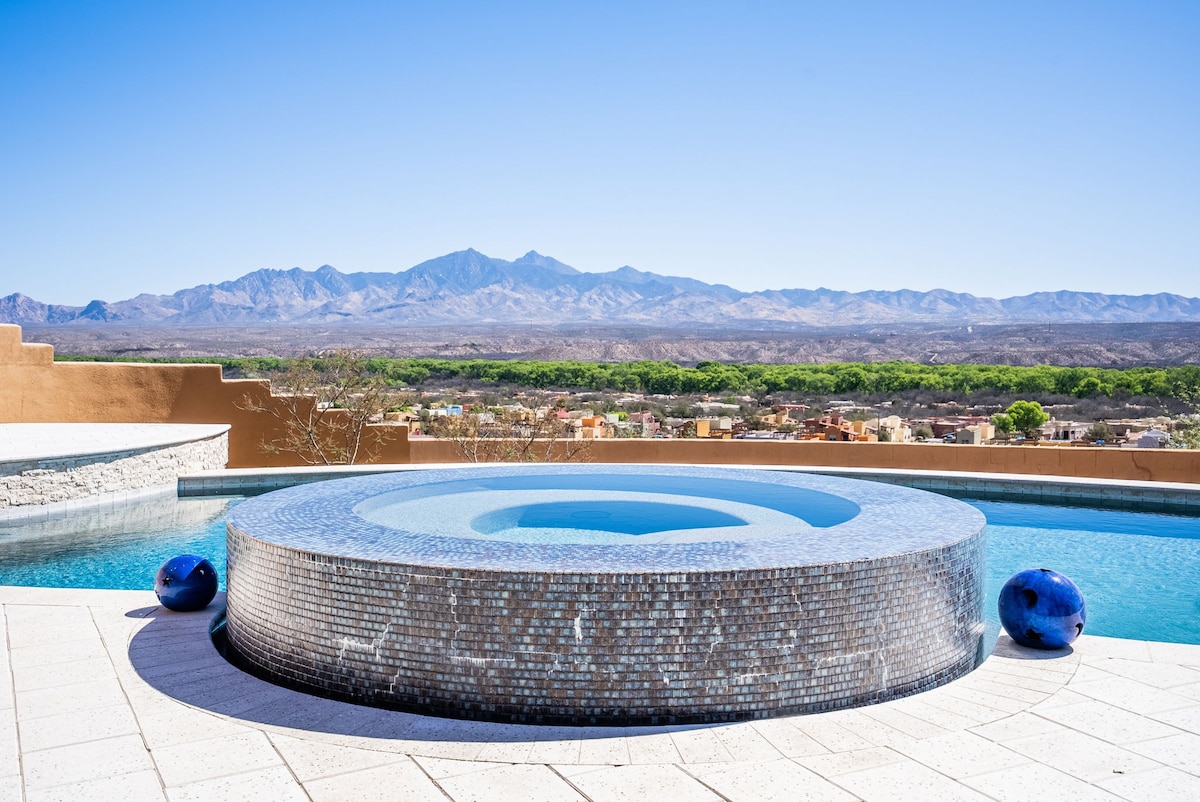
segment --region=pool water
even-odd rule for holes
[[[180,499],[170,496],[129,506],[84,512],[78,515],[21,524],[0,521],[0,584],[43,587],[130,589],[152,589],[155,574],[165,561],[176,555],[191,553],[207,557],[217,567],[221,590],[225,590],[225,512],[242,499]]]
[[[598,512],[612,505],[614,500],[631,495],[641,497],[640,509],[615,517],[625,520],[642,517],[655,528],[626,532],[621,528],[602,530],[634,535],[660,531],[748,524],[743,520],[720,523],[693,523],[674,521],[672,516],[704,516],[697,503],[711,507],[719,501],[760,509],[786,517],[788,526],[834,527],[854,519],[861,511],[854,501],[829,492],[789,484],[722,478],[718,481],[694,476],[658,473],[649,481],[644,473],[608,473],[593,471],[582,473],[522,473],[418,484],[368,498],[354,507],[355,515],[383,526],[433,531],[455,537],[472,537],[473,526],[444,526],[447,509],[456,517],[464,509],[478,506],[491,513],[507,506],[506,499],[559,497],[574,500],[584,499],[575,511],[580,512],[586,507]],[[511,528],[588,528],[566,520],[571,511],[560,505],[543,505],[536,511],[530,503],[521,508],[530,510],[529,523],[519,525],[514,517]],[[662,496],[671,496],[677,507],[672,513],[653,509],[665,506]],[[480,524],[491,528],[498,516],[487,516]],[[690,512],[683,505],[693,506]]]
[[[1069,576],[1083,591],[1087,612],[1086,633],[1099,635],[1171,642],[1200,643],[1200,518],[1180,515],[995,501],[967,500],[987,516],[987,598],[995,602],[1004,583],[1014,573],[1029,568],[1047,567]],[[986,612],[992,617],[997,616],[993,603]]]
[[[719,510],[661,502],[629,501],[561,501],[530,504],[486,513],[475,518],[470,522],[472,529],[482,534],[512,536],[511,530],[568,528],[587,533],[615,533],[636,536],[672,530],[747,526],[747,521]]]
[[[1084,592],[1088,614],[1085,632],[1095,635],[1200,644],[1200,517],[1160,513],[967,499],[988,518],[987,582],[988,616],[995,619],[995,601],[1006,578],[1025,568],[1048,567],[1070,576]],[[0,584],[57,587],[139,589],[151,587],[158,566],[176,554],[195,553],[208,557],[218,568],[224,589],[225,541],[225,511],[239,499],[170,499],[128,508],[22,525],[0,524]]]

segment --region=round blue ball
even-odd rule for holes
[[[216,595],[218,584],[217,572],[212,564],[205,558],[195,555],[181,555],[169,559],[157,572],[154,585],[156,594],[161,604],[169,610],[180,612],[197,611],[207,606]]]
[[[1006,582],[1000,593],[998,606],[1001,624],[1014,641],[1023,646],[1045,649],[1058,649],[1070,644],[1082,633],[1086,617],[1084,598],[1078,587],[1066,576],[1047,568],[1027,570],[1017,573]]]

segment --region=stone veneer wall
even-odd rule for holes
[[[968,673],[982,657],[983,531],[951,545],[880,559],[816,566],[704,572],[597,574],[499,571],[402,565],[315,554],[262,541],[229,526],[227,631],[233,659],[249,671],[293,687],[372,705],[457,717],[519,722],[573,724],[651,724],[731,721],[879,702],[929,689]]]
[[[101,497],[160,486],[174,486],[179,475],[224,468],[228,457],[228,433],[170,446],[140,448],[106,453],[0,462],[0,516],[25,513],[31,507]]]

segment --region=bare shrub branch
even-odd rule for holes
[[[261,446],[265,453],[290,454],[305,464],[352,464],[373,459],[387,435],[382,427],[369,428],[368,424],[382,419],[384,412],[401,400],[400,395],[386,385],[383,380],[368,373],[365,358],[356,352],[335,351],[317,358],[294,360],[284,372],[271,377],[272,396],[265,400],[246,395],[238,405],[243,410],[271,415],[280,423],[283,435]]]

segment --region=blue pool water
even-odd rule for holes
[[[192,553],[207,557],[218,569],[220,589],[224,591],[225,541],[225,512],[242,499],[177,499],[170,497],[121,508],[86,512],[79,515],[23,524],[0,522],[0,584],[45,587],[130,589],[152,589],[155,574],[166,560],[180,554]]]
[[[473,519],[470,524],[475,531],[486,534],[496,534],[511,529],[539,529],[569,526],[573,529],[591,532],[610,532],[635,536],[670,530],[711,528],[747,525],[747,521],[719,510],[661,502],[625,501],[606,501],[602,503],[587,501],[563,501],[559,502],[528,504],[523,506],[485,513]]]
[[[591,570],[597,565],[614,572],[652,570],[678,571],[844,562],[891,553],[915,552],[977,533],[985,523],[979,512],[960,502],[883,484],[783,472],[739,471],[677,466],[615,466],[579,470],[579,466],[524,466],[517,468],[436,469],[305,485],[253,500],[229,515],[230,526],[279,545],[359,558],[486,569],[547,570]],[[940,526],[932,530],[918,519],[925,512],[938,518]],[[814,527],[828,530],[821,536],[795,536]]]
[[[705,480],[693,475],[655,474],[650,482],[644,473],[603,473],[590,471],[585,473],[561,474],[543,473],[481,477],[464,480],[441,480],[427,484],[420,484],[380,495],[356,506],[355,513],[375,522],[390,525],[388,508],[401,510],[399,520],[410,514],[414,504],[428,505],[431,499],[453,496],[449,504],[460,505],[467,495],[482,494],[495,498],[500,494],[559,492],[595,494],[645,493],[708,501],[716,500],[756,506],[798,519],[811,526],[826,528],[847,522],[859,514],[861,508],[853,501],[833,493],[792,485],[736,480],[722,477],[720,481]],[[543,515],[543,525],[570,525],[565,522],[553,524]],[[678,525],[670,528],[686,528]]]
[[[994,604],[1004,581],[1016,571],[1034,567],[1049,567],[1071,577],[1084,591],[1088,609],[1087,634],[1200,644],[1200,518],[1173,514],[965,499],[988,518],[988,614],[995,617]],[[193,552],[207,557],[218,567],[224,588],[225,512],[238,499],[171,499],[133,508],[18,526],[0,524],[0,584],[59,587],[148,589],[159,566],[172,555]]]
[[[1069,577],[1083,590],[1087,609],[1086,633],[1117,637],[1200,644],[1200,518],[1180,515],[967,499],[987,516],[987,598],[995,601],[1004,582],[1014,573],[1027,568],[1048,567]],[[986,612],[995,618],[994,603]]]

